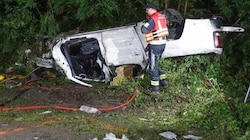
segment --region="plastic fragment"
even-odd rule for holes
[[[45,111],[39,114],[48,114],[53,112],[51,111],[47,110],[49,111]]]
[[[39,139],[38,136],[34,136],[34,140],[38,140]]]
[[[100,111],[96,108],[83,105],[82,104],[79,110],[82,111],[89,113],[100,113]]]
[[[122,140],[129,140],[125,135],[124,133],[122,136]]]
[[[16,117],[15,121],[20,121],[24,119],[21,117],[17,118]]]
[[[130,140],[123,134],[121,139],[115,137],[117,136],[112,133],[108,133],[107,135],[106,133],[106,137],[102,139],[105,140]]]
[[[163,132],[158,135],[164,136],[163,137],[168,139],[171,140],[176,140],[177,139],[177,135],[175,133],[168,131],[164,132]]]
[[[201,137],[200,137],[192,135],[186,135],[182,137],[186,139],[197,140],[201,140],[203,138]]]
[[[116,136],[112,133],[107,133],[109,134],[106,134],[105,138],[102,139],[104,140],[116,140]]]
[[[137,118],[141,121],[148,121],[148,119],[144,118]]]

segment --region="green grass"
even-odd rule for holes
[[[162,88],[160,95],[154,95],[146,91],[149,81],[149,76],[147,73],[144,78],[137,81],[131,80],[125,80],[120,86],[112,87],[106,84],[94,83],[95,90],[100,96],[104,96],[111,92],[127,91],[128,93],[132,93],[136,85],[140,87],[136,97],[130,105],[124,110],[119,109],[115,111],[111,111],[98,114],[89,114],[79,111],[63,111],[51,109],[53,113],[42,115],[40,114],[48,109],[44,109],[31,111],[13,111],[1,112],[0,116],[2,121],[10,122],[18,118],[22,118],[21,122],[28,123],[40,124],[49,120],[56,120],[56,122],[48,125],[52,127],[66,128],[78,134],[85,132],[92,134],[100,138],[104,137],[106,133],[112,132],[119,137],[124,134],[131,139],[137,139],[142,138],[146,140],[151,139],[160,140],[165,139],[158,134],[165,131],[171,131],[177,134],[179,139],[183,139],[182,136],[188,134],[199,136],[206,140],[220,139],[221,140],[246,140],[250,138],[250,104],[244,104],[240,97],[233,96],[218,79],[214,78],[211,74],[199,73],[201,69],[194,68],[189,65],[184,65],[176,66],[172,65],[173,67],[167,69],[167,73],[170,83],[168,88]],[[22,103],[16,104],[11,102],[11,106],[18,106]],[[66,83],[61,81],[55,85],[64,84]],[[4,90],[2,85],[0,90]],[[66,84],[75,84],[70,82]],[[169,64],[173,63],[168,61]]]
[[[205,139],[228,139],[235,134],[240,135],[239,130],[238,122],[233,118],[233,114],[225,101],[223,96],[219,94],[204,95],[204,97],[190,94],[186,95],[169,90],[159,95],[158,100],[152,100],[153,97],[147,98],[142,98],[139,96],[147,96],[143,94],[137,96],[138,100],[129,105],[128,110],[122,111],[112,111],[103,113],[98,115],[96,114],[89,114],[78,111],[60,111],[52,109],[52,113],[43,115],[40,114],[47,110],[45,109],[30,111],[10,111],[1,113],[1,120],[4,121],[10,122],[18,118],[22,118],[21,122],[28,123],[40,124],[49,120],[56,119],[56,124],[48,124],[52,127],[57,127],[70,129],[77,134],[84,132],[90,133],[100,138],[104,136],[107,133],[111,132],[119,136],[124,134],[131,139],[140,139],[138,138],[150,139],[153,135],[155,140],[160,140],[163,138],[158,134],[165,131],[171,131],[175,133],[180,137],[191,132],[195,135],[201,136]],[[175,96],[170,95],[174,93],[185,97],[192,98],[192,102],[187,102]],[[163,97],[168,96],[168,103],[164,100],[159,100]],[[139,106],[136,104],[143,104],[141,100],[147,100],[146,104]]]

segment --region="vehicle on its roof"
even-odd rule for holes
[[[62,38],[56,41],[52,48],[52,58],[38,58],[36,64],[42,67],[52,68],[54,62],[70,80],[85,86],[93,86],[87,83],[87,81],[111,82],[116,75],[115,69],[124,65],[134,65],[134,76],[147,68],[148,59],[147,54],[144,50],[147,45],[144,35],[141,32],[141,28],[142,22],[138,22],[138,23],[117,27],[94,31],[80,33]],[[205,19],[184,19],[179,12],[173,9],[168,9],[161,12],[166,15],[168,22],[169,34],[166,44],[165,50],[162,56],[164,58],[213,53],[220,54],[223,52],[222,32],[244,32],[244,29],[240,27],[227,26],[223,26],[221,17],[213,17]]]

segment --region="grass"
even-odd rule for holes
[[[145,137],[147,134],[149,138],[153,135],[159,136],[158,135],[159,132],[167,130],[175,130],[182,131],[184,127],[176,127],[181,114],[182,113],[178,111],[184,106],[176,104],[169,105],[165,104],[161,101],[148,103],[142,107],[132,107],[135,103],[130,107],[129,111],[120,111],[108,112],[98,115],[94,115],[88,114],[81,112],[73,112],[61,111],[53,110],[52,114],[44,115],[39,114],[47,110],[27,111],[15,111],[5,112],[2,114],[2,118],[5,118],[5,121],[11,121],[17,118],[22,118],[22,121],[26,122],[41,123],[44,121],[53,119],[57,118],[58,122],[55,126],[60,127],[67,127],[72,129],[76,132],[88,132],[102,136],[109,131],[119,135],[125,134],[133,138],[140,137]]]
[[[85,132],[90,133],[100,138],[104,136],[107,133],[111,132],[119,136],[124,134],[131,139],[137,139],[141,138],[146,139],[151,139],[153,135],[155,140],[159,140],[164,139],[158,134],[165,131],[171,131],[177,134],[180,139],[184,135],[191,133],[195,135],[201,136],[205,139],[212,139],[217,138],[224,139],[228,139],[227,133],[232,133],[233,129],[237,126],[232,118],[223,94],[214,93],[212,89],[203,89],[202,95],[193,94],[191,91],[197,91],[201,92],[201,89],[194,88],[190,88],[188,93],[181,89],[177,91],[172,86],[164,91],[158,96],[153,96],[146,95],[140,91],[135,100],[128,108],[130,109],[123,111],[116,111],[106,112],[98,115],[96,114],[89,114],[78,111],[60,111],[52,109],[52,113],[44,115],[40,114],[47,110],[45,109],[30,111],[17,111],[1,112],[1,120],[9,122],[22,117],[22,122],[40,124],[49,120],[56,120],[56,122],[52,124],[47,124],[53,127],[67,128],[78,134]]]
[[[15,111],[1,112],[0,116],[2,121],[10,122],[18,118],[22,118],[21,122],[39,124],[51,120],[56,120],[51,124],[46,124],[52,127],[59,128],[66,128],[77,134],[87,132],[102,139],[106,134],[111,132],[120,137],[124,134],[132,140],[142,138],[146,140],[151,140],[152,136],[156,140],[160,140],[165,139],[159,133],[167,131],[171,131],[178,135],[178,139],[183,139],[182,135],[192,134],[201,137],[206,140],[214,139],[227,140],[246,140],[250,138],[249,117],[250,104],[244,104],[237,98],[232,99],[229,93],[227,93],[222,84],[215,78],[210,77],[202,73],[198,74],[194,72],[190,72],[190,68],[186,69],[182,68],[180,69],[176,68],[168,69],[168,76],[170,83],[168,88],[162,88],[160,95],[154,95],[146,91],[149,81],[149,77],[146,73],[145,78],[138,81],[130,80],[124,81],[120,86],[112,87],[106,84],[93,83],[96,91],[100,96],[104,96],[110,92],[127,91],[132,94],[135,86],[139,85],[140,89],[136,97],[126,110],[119,110],[101,113],[102,114],[89,114],[79,111],[63,111],[51,109],[53,113],[42,115],[40,114],[48,109],[44,109],[31,111]],[[12,106],[19,106],[20,104],[11,103]],[[2,86],[1,90],[5,91]],[[65,84],[73,84],[71,82]]]
[[[22,118],[22,122],[40,124],[49,120],[56,120],[56,123],[50,126],[53,127],[67,128],[78,134],[85,132],[90,133],[100,138],[104,136],[107,133],[111,132],[119,136],[124,134],[131,139],[137,139],[141,138],[146,139],[151,139],[153,135],[155,140],[160,140],[163,138],[158,134],[165,131],[171,131],[175,133],[180,137],[191,132],[195,135],[204,136],[204,133],[212,127],[203,127],[199,119],[206,118],[204,110],[207,104],[211,103],[217,98],[224,98],[217,94],[210,95],[210,89],[204,89],[203,94],[198,96],[197,93],[191,93],[194,91],[200,91],[199,86],[191,87],[183,87],[177,90],[171,83],[169,88],[163,89],[160,95],[145,94],[144,89],[141,89],[133,103],[128,108],[130,109],[123,111],[120,110],[116,111],[106,112],[99,115],[93,114],[87,114],[79,111],[73,112],[53,110],[50,114],[41,115],[46,109],[30,111],[15,111],[3,112],[1,115],[2,121],[12,121],[19,118]],[[131,81],[127,81],[128,83],[125,82],[122,87],[117,88],[131,88],[128,90],[132,91]],[[104,93],[114,89],[112,88],[105,88],[104,92],[104,87],[96,88],[97,91],[100,90]],[[19,106],[20,104],[10,104],[13,106]],[[209,136],[211,135],[205,134],[205,135]]]

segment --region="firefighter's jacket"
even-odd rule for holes
[[[142,27],[142,32],[146,34],[146,41],[150,44],[154,45],[165,44],[166,42],[166,38],[169,34],[167,26],[167,21],[165,16],[159,12],[157,12],[153,14],[149,19]]]

